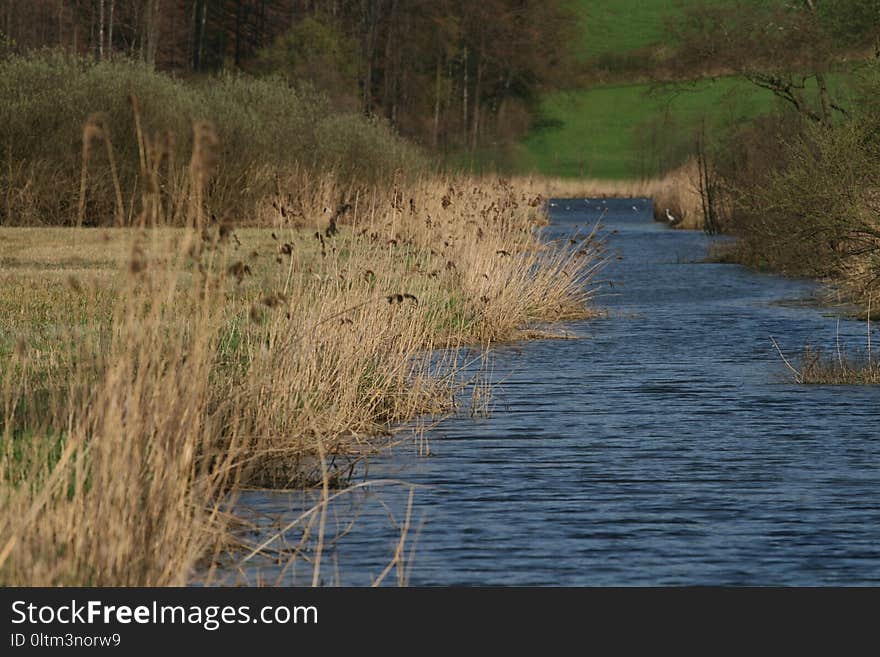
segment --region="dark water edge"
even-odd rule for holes
[[[365,585],[371,583],[393,557],[412,484],[416,486],[403,576],[410,585],[768,585],[877,584],[880,580],[880,443],[876,411],[880,387],[794,386],[771,342],[771,335],[790,356],[809,343],[833,348],[838,338],[851,352],[865,347],[865,323],[829,317],[830,310],[795,302],[815,295],[814,283],[755,273],[735,265],[702,262],[712,241],[701,233],[674,231],[652,220],[649,200],[554,200],[548,238],[565,236],[604,217],[613,258],[601,278],[613,281],[596,300],[607,312],[605,318],[563,326],[578,339],[537,341],[499,347],[494,352],[495,397],[490,418],[452,417],[427,434],[432,456],[421,456],[414,442],[372,459],[357,480],[394,480],[402,483],[359,489],[332,502],[327,521],[328,539],[344,534],[326,546],[321,569],[323,584]],[[264,523],[292,521],[315,497],[307,493],[244,493],[239,505]],[[224,573],[230,581],[294,584],[311,583],[312,565],[303,560],[286,569],[253,559],[241,572]],[[285,539],[296,544],[302,531],[293,528]],[[384,583],[398,583],[398,569],[391,570]]]

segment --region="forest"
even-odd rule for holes
[[[562,0],[488,0],[478,3],[454,0],[7,0],[0,16],[0,49],[21,52],[48,47],[101,61],[122,57],[140,60],[177,76],[189,78],[225,70],[239,70],[261,75],[276,73],[298,86],[309,86],[328,95],[338,109],[383,117],[399,132],[431,147],[446,149],[475,149],[480,143],[519,138],[529,127],[540,94],[565,84],[571,73],[569,48],[578,28],[572,8]]]

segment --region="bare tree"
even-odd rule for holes
[[[104,45],[105,23],[105,0],[99,0],[98,8],[98,28],[97,51],[97,57],[98,61],[102,61],[104,58]]]

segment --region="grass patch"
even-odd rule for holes
[[[665,21],[682,14],[685,7],[696,2],[671,2],[667,0],[572,0],[571,4],[580,16],[582,41],[574,46],[574,51],[581,60],[588,61],[610,53],[622,54],[660,44],[669,47]]]
[[[833,352],[816,347],[805,347],[796,364],[792,364],[782,356],[796,383],[808,385],[880,385],[880,363],[873,358],[870,352],[862,355],[852,356],[840,350]]]
[[[804,384],[829,385],[875,385],[880,384],[880,363],[876,362],[868,355],[860,357],[853,357],[843,353],[832,354],[816,348],[806,348],[802,356],[799,369],[798,382]]]
[[[534,130],[522,143],[521,160],[523,167],[548,176],[620,179],[638,179],[658,175],[680,164],[692,151],[694,133],[704,119],[710,127],[722,127],[736,124],[771,110],[776,102],[772,94],[740,79],[731,77],[714,80],[705,80],[684,88],[665,85],[655,88],[647,84],[600,87],[578,91],[552,94],[543,101],[541,111],[545,121],[555,127]]]

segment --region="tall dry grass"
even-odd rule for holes
[[[794,365],[784,354],[775,339],[771,339],[782,361],[791,373],[795,383],[809,385],[880,385],[880,363],[874,355],[872,347],[871,302],[869,298],[866,316],[866,347],[863,353],[854,355],[841,346],[839,332],[839,322],[837,341],[834,349],[830,350],[811,345],[806,345]]]
[[[235,471],[239,427],[218,423],[237,402],[213,396],[211,378],[217,355],[218,327],[222,312],[220,280],[209,275],[186,280],[174,263],[147,267],[142,244],[134,243],[129,274],[121,287],[111,326],[70,327],[70,334],[60,334],[52,352],[33,352],[25,338],[20,338],[10,362],[3,367],[2,464],[0,468],[0,578],[6,585],[172,585],[185,583],[195,564],[223,532],[225,522],[220,507]]]
[[[196,571],[211,576],[211,565],[229,543],[230,501],[239,485],[293,487],[320,484],[326,501],[330,487],[343,482],[347,462],[376,447],[378,436],[414,415],[448,413],[463,382],[458,347],[515,339],[533,323],[589,316],[590,281],[599,264],[601,246],[595,234],[560,244],[543,244],[537,230],[544,221],[541,199],[531,190],[502,179],[434,178],[406,182],[401,178],[369,193],[341,184],[338,177],[291,170],[276,173],[276,191],[260,204],[259,228],[244,229],[205,213],[203,192],[217,167],[213,130],[205,123],[196,127],[193,155],[173,203],[186,216],[186,229],[162,227],[168,204],[152,186],[111,212],[136,217],[143,228],[108,231],[106,251],[125,251],[123,272],[86,280],[71,272],[65,282],[82,313],[74,320],[57,316],[50,332],[18,323],[15,344],[2,343],[11,356],[0,369],[2,452],[0,472],[0,578],[5,584],[162,585],[187,583]],[[87,241],[88,228],[54,236],[60,259],[35,267],[51,248],[33,228],[6,260],[25,277],[44,276],[49,268],[79,262],[78,245]],[[160,157],[139,153],[141,176],[147,180]],[[92,121],[89,128],[104,139],[107,125]]]
[[[549,178],[533,176],[516,179],[518,185],[552,197],[569,198],[652,198],[654,205],[655,220],[667,222],[666,209],[677,219],[674,228],[701,230],[704,226],[703,212],[699,189],[699,175],[696,162],[690,161],[660,177],[641,180],[616,180]]]

